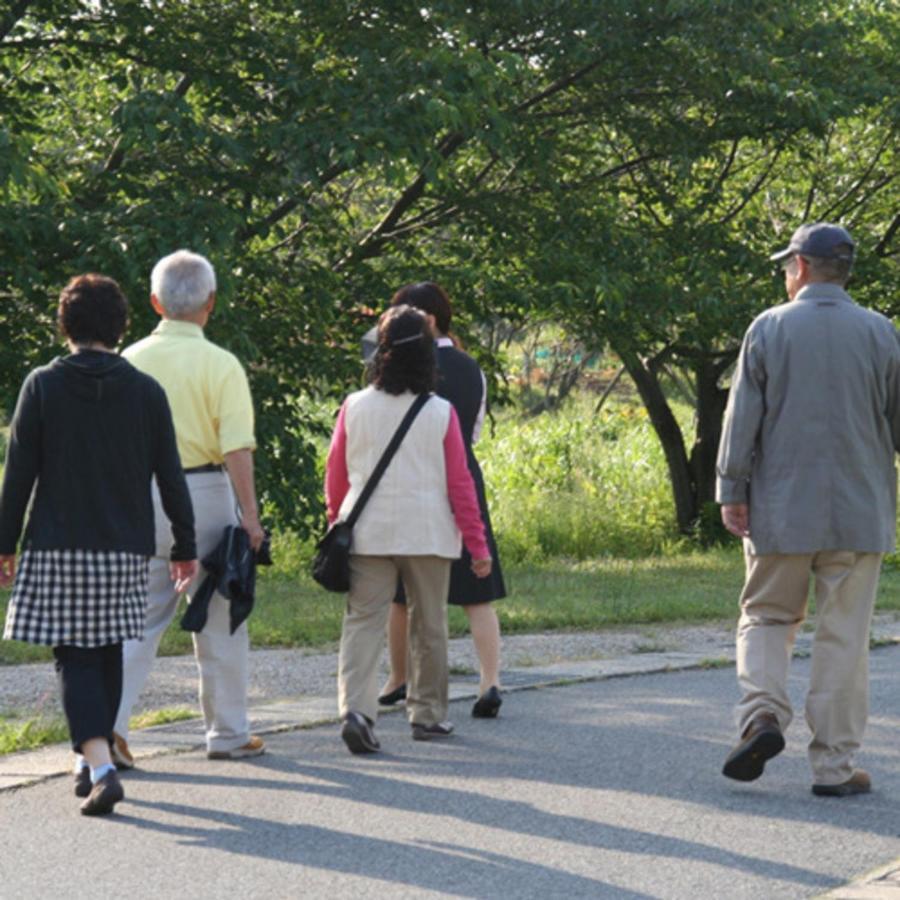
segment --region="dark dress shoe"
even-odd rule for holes
[[[377,752],[380,748],[380,744],[374,734],[373,725],[367,717],[360,713],[351,711],[345,715],[341,732],[341,736],[351,753],[358,754]]]
[[[83,815],[92,816],[106,815],[112,812],[116,803],[124,799],[124,791],[116,771],[110,771],[94,784],[88,798],[80,805],[80,810]]]
[[[784,737],[773,713],[760,713],[750,723],[745,730],[740,741],[727,758],[722,771],[725,776],[735,780],[747,782],[757,779],[763,772],[765,763],[783,750],[785,745]]]
[[[412,739],[418,741],[427,741],[432,739],[446,737],[452,734],[454,727],[451,722],[447,721],[430,725],[412,724]]]
[[[821,796],[844,797],[871,792],[871,777],[863,770],[855,770],[849,780],[838,784],[813,784],[812,789],[813,794]]]
[[[476,718],[493,718],[497,717],[499,709],[502,704],[502,700],[500,692],[496,686],[492,686],[483,694],[478,699],[473,706],[472,711],[472,716]]]
[[[74,792],[76,797],[83,798],[88,797],[92,789],[92,784],[90,776],[90,770],[89,766],[84,766],[74,775]]]
[[[390,706],[394,705],[400,701],[406,700],[407,694],[407,685],[403,683],[393,690],[378,697],[378,703],[383,706]]]

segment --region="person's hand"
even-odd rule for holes
[[[265,532],[260,523],[258,516],[242,516],[241,521],[241,526],[248,534],[251,547],[256,553],[261,546],[265,538]]]
[[[176,593],[180,593],[184,592],[197,575],[199,568],[199,562],[196,559],[187,561],[170,561],[170,575],[174,585]]]
[[[721,516],[723,524],[728,531],[737,537],[744,538],[750,536],[749,523],[749,508],[747,504],[723,504],[721,507]]]
[[[16,566],[16,557],[14,553],[10,555],[0,555],[0,587],[6,587],[12,584],[15,576]]]
[[[491,574],[492,566],[492,559],[488,556],[487,558],[474,560],[472,562],[471,568],[476,577],[480,578],[484,578]]]

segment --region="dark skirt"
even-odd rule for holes
[[[483,523],[485,527],[486,537],[492,560],[491,574],[485,578],[478,578],[471,570],[471,556],[468,550],[463,546],[462,556],[452,563],[448,599],[448,603],[459,606],[474,605],[501,599],[507,595],[497,548],[492,529],[481,469],[473,453],[469,451],[467,455],[469,468],[473,478]],[[405,604],[405,595],[401,581],[394,602]]]

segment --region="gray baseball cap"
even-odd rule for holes
[[[794,254],[825,259],[853,259],[855,244],[848,231],[841,226],[829,223],[812,223],[802,225],[794,232],[787,248],[770,256],[770,261],[781,261]],[[850,249],[849,253],[842,245],[849,245]]]

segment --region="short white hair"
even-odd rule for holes
[[[179,250],[158,261],[151,272],[151,292],[158,300],[169,317],[177,318],[195,313],[202,308],[216,289],[216,281],[215,272],[211,264],[205,257],[186,250]]]

